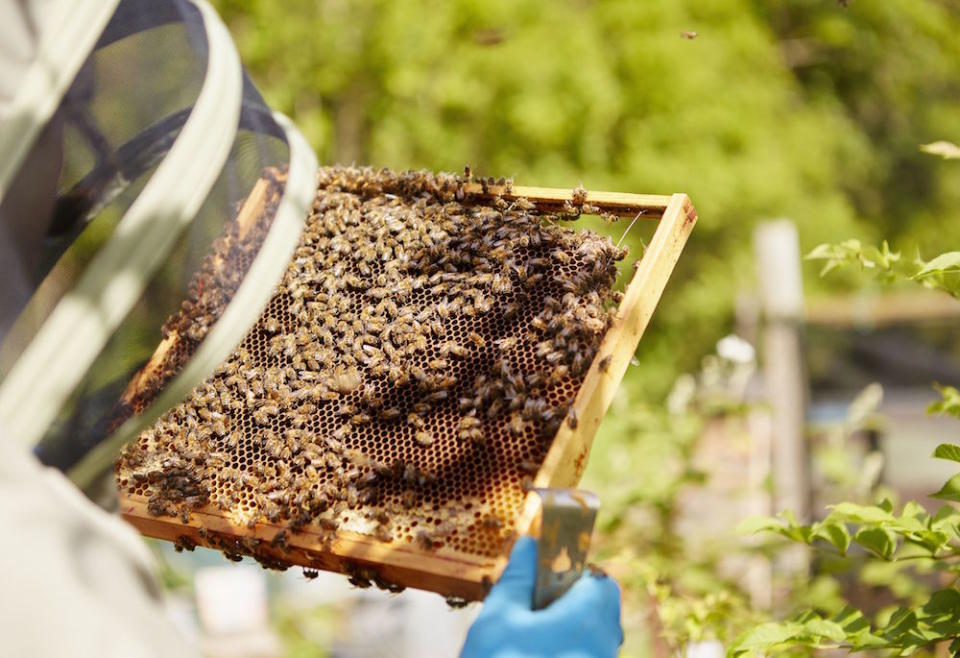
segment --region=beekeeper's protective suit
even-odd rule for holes
[[[231,352],[255,320],[287,265],[315,191],[316,160],[307,143],[284,117],[271,112],[245,74],[226,28],[204,0],[10,0],[0,4],[0,516],[8,522],[8,537],[0,546],[5,581],[0,593],[0,620],[6,656],[88,656],[191,655],[191,651],[166,621],[147,550],[134,530],[83,497],[77,485],[93,496],[120,447],[180,400]],[[463,655],[614,655],[620,642],[618,592],[613,581],[587,579],[545,612],[529,611],[535,554],[520,541],[517,556],[469,635]],[[150,403],[117,424],[111,415],[126,383],[156,346],[149,339],[187,296],[187,286],[228,219],[266,171],[281,172],[282,193],[236,282],[194,341],[188,358]]]

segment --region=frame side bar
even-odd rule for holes
[[[586,459],[595,433],[615,394],[675,266],[696,220],[696,214],[686,194],[674,194],[625,292],[622,301],[588,371],[574,404],[574,410],[578,417],[575,429],[567,422],[563,423],[534,483],[538,487],[568,487],[576,485],[586,465]],[[600,365],[608,356],[609,360],[602,371]]]
[[[566,421],[562,424],[533,483],[534,487],[576,487],[585,468],[594,436],[615,394],[697,219],[697,213],[686,194],[674,194],[632,279],[625,290],[624,298],[592,363],[573,405],[577,420],[575,429]],[[527,497],[516,525],[519,534],[529,534],[536,531],[539,511],[539,498],[531,493]],[[498,565],[497,574],[506,564],[505,556]],[[605,368],[599,366],[608,357]]]

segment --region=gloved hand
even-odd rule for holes
[[[514,546],[509,562],[500,579],[490,591],[478,616],[469,631],[460,658],[614,658],[624,638],[620,622],[620,589],[612,578],[585,573],[561,598],[538,612],[531,609],[536,568],[537,542],[529,537],[520,537]]]

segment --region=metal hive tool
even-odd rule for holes
[[[516,187],[454,176],[333,168],[321,172],[318,197],[288,274],[238,351],[187,402],[170,412],[126,449],[117,466],[122,515],[146,535],[177,541],[182,546],[209,545],[234,558],[250,554],[269,567],[299,566],[345,572],[355,584],[397,589],[408,585],[464,600],[477,600],[500,571],[515,533],[531,532],[537,523],[538,500],[529,487],[574,486],[585,466],[590,443],[697,217],[685,194],[666,197]],[[580,211],[659,220],[659,225],[619,303],[605,310],[613,280],[606,278],[619,254],[608,239],[543,219],[577,215]],[[143,405],[201,337],[189,320],[203,304],[194,299],[169,323],[158,351],[127,389],[124,402],[135,409]],[[267,184],[239,212],[238,223],[255,222],[270,190]],[[491,235],[510,222],[517,223],[506,253]],[[571,330],[549,324],[558,309],[578,323]],[[213,263],[244,251],[226,241]],[[576,349],[554,356],[560,331]],[[516,408],[517,387],[533,400]],[[376,250],[364,256],[365,240],[375,239]],[[298,485],[286,488],[269,484],[278,479]],[[212,416],[207,398],[217,398]],[[452,302],[441,315],[435,307]],[[507,260],[502,270],[488,265]],[[204,276],[217,277],[215,265]]]

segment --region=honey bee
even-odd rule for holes
[[[495,345],[501,350],[505,352],[509,351],[513,349],[518,345],[519,339],[515,336],[508,336],[495,341]]]
[[[483,528],[490,530],[500,530],[503,526],[503,522],[496,516],[491,514],[483,517],[481,524]]]
[[[381,410],[379,415],[381,419],[389,421],[394,420],[400,417],[401,413],[400,409],[394,407]]]
[[[445,389],[440,389],[430,393],[425,396],[425,400],[430,403],[440,402],[444,400],[448,397],[448,391]]]
[[[477,331],[471,331],[467,333],[467,338],[477,346],[483,349],[486,345],[486,341]]]
[[[440,352],[442,356],[451,355],[460,358],[466,358],[469,354],[469,350],[465,347],[457,343],[450,341],[448,341],[441,346]]]
[[[418,444],[425,447],[431,445],[434,441],[433,435],[428,432],[424,431],[419,431],[415,433],[415,439]]]

